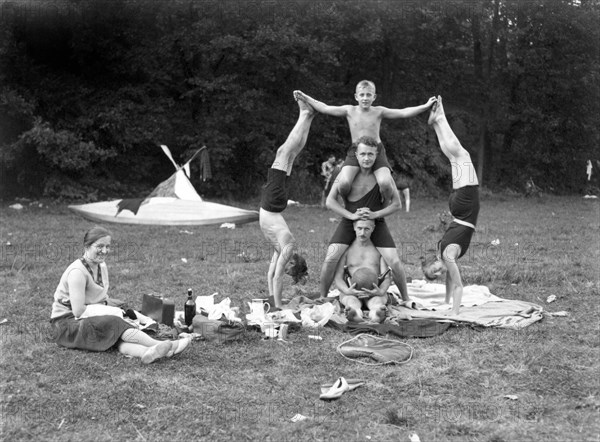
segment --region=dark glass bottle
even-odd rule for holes
[[[184,312],[185,324],[188,326],[192,325],[194,317],[196,313],[196,304],[192,296],[192,290],[190,287],[188,290],[188,296],[184,306]]]

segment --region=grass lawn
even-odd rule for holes
[[[262,340],[259,332],[246,331],[238,341],[223,343],[196,342],[182,355],[143,367],[138,359],[127,359],[115,351],[96,353],[58,348],[48,337],[52,296],[63,270],[81,254],[83,234],[93,224],[69,212],[64,205],[27,205],[21,212],[3,205],[0,217],[0,318],[9,320],[0,326],[1,386],[0,434],[3,440],[152,440],[286,440],[409,441],[408,434],[416,431],[422,441],[598,441],[600,437],[599,356],[599,202],[574,196],[531,199],[495,195],[482,198],[479,226],[470,251],[460,262],[466,284],[485,284],[497,296],[543,304],[548,311],[568,311],[568,317],[547,317],[521,331],[454,327],[434,338],[403,340],[414,348],[413,360],[401,366],[370,367],[345,359],[336,353],[336,346],[351,337],[327,327],[318,331],[323,341],[308,340],[309,331],[303,330],[289,334],[289,344]],[[162,293],[175,300],[177,309],[182,310],[188,286],[199,296],[218,292],[217,302],[227,297],[246,314],[248,299],[267,295],[266,274],[271,253],[256,222],[235,229],[107,225],[113,232],[113,253],[108,259],[112,295],[139,309],[143,292]],[[411,213],[400,213],[388,220],[409,276],[422,278],[417,259],[423,251],[434,246],[441,234],[425,228],[437,223],[437,213],[448,208],[446,200],[413,199]],[[309,262],[310,281],[302,290],[317,291],[318,276],[328,240],[335,227],[333,213],[317,207],[290,207],[284,214]],[[340,377],[368,379],[368,384],[329,403],[318,400],[320,383]],[[310,418],[296,424],[290,420],[297,412]],[[549,295],[556,295],[556,302],[546,304]]]

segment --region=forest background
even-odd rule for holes
[[[213,179],[201,181],[198,164],[192,164],[192,181],[203,196],[240,200],[256,198],[277,147],[283,142],[298,116],[291,92],[296,88],[330,105],[352,104],[355,84],[365,78],[377,83],[377,104],[395,108],[424,104],[430,96],[441,94],[453,128],[474,159],[481,182],[490,190],[521,191],[528,177],[547,192],[577,193],[590,191],[585,175],[587,159],[600,171],[599,6],[594,0],[362,1],[85,0],[17,1],[0,1],[0,198],[41,197],[90,200],[142,196],[174,171],[158,145],[167,143],[178,162],[184,162],[199,146],[209,146]],[[409,179],[415,192],[434,194],[450,184],[449,170],[424,115],[415,118],[383,122],[381,135],[389,156]],[[319,165],[331,153],[343,158],[351,140],[345,120],[321,115],[313,123],[307,147],[295,164],[291,199],[318,200],[322,184]]]

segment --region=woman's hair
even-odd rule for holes
[[[308,275],[308,270],[307,266],[306,261],[302,256],[295,252],[292,256],[292,260],[294,261],[294,265],[290,267],[288,274],[291,276],[295,284],[297,283]]]
[[[85,233],[84,239],[83,243],[85,247],[88,247],[95,243],[99,239],[108,236],[112,236],[111,232],[105,228],[98,226],[94,226]]]

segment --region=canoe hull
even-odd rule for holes
[[[155,197],[142,204],[136,214],[128,210],[123,210],[117,215],[117,205],[122,200],[117,200],[68,206],[69,209],[81,216],[92,221],[113,223],[147,225],[193,225],[200,226],[227,223],[242,224],[256,221],[260,218],[258,212],[210,202],[183,200],[176,198],[167,198]]]

